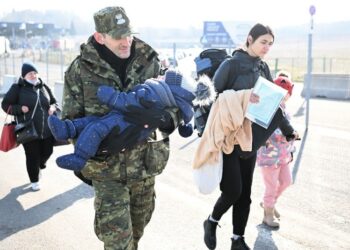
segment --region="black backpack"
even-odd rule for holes
[[[196,96],[194,104],[194,127],[197,131],[199,136],[201,136],[204,130],[212,104],[216,97],[214,86],[212,81],[211,81],[216,71],[220,65],[225,59],[230,57],[225,49],[219,49],[213,48],[203,50],[195,60],[197,76],[197,89],[195,93]]]
[[[194,59],[196,66],[197,76],[199,76],[203,74],[207,75],[211,80],[215,73],[215,72],[219,66],[225,59],[230,57],[225,49],[219,49],[213,48],[211,49],[206,49],[202,51],[199,55],[199,56]]]
[[[216,97],[215,89],[213,84],[212,79],[216,71],[222,62],[226,59],[231,57],[225,49],[220,49],[212,48],[203,50],[195,60],[197,76],[197,89],[195,93],[196,96],[194,104],[194,127],[197,131],[199,136],[201,136],[203,132],[208,118],[212,103],[213,103]],[[203,77],[205,76],[209,78]]]

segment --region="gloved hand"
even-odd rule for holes
[[[142,108],[135,106],[129,106],[126,108],[128,112],[124,112],[124,120],[134,124],[140,125],[144,127],[145,128],[153,129],[157,128],[165,130],[175,129],[172,127],[174,127],[171,116],[168,112],[157,108]]]
[[[145,98],[141,97],[140,96],[139,102],[144,108],[148,109],[152,108],[156,108],[156,101],[154,100],[146,100]]]
[[[128,127],[121,133],[119,131],[119,127],[117,126],[110,132],[106,138],[102,141],[96,154],[97,156],[102,155],[107,155],[114,154],[120,152],[125,149],[129,149],[137,143],[140,136],[140,133],[143,129],[144,128],[138,125],[134,126],[135,125],[132,125]]]
[[[298,132],[294,131],[293,134],[287,135],[286,138],[287,141],[297,140],[301,140],[300,136],[299,136]]]

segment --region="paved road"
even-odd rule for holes
[[[321,99],[312,99],[310,103],[310,122],[308,132],[304,135],[305,121],[305,102],[299,95],[301,86],[297,86],[295,93],[289,104],[293,117],[293,122],[301,133],[304,140],[298,143],[298,154],[293,171],[295,182],[281,198],[278,207],[282,215],[281,228],[277,231],[271,231],[261,225],[263,211],[259,206],[263,191],[262,180],[259,170],[255,172],[253,187],[251,214],[246,231],[246,241],[253,249],[350,249],[350,114],[350,102]],[[23,149],[20,147],[8,153],[0,152],[0,167],[2,171],[0,178],[0,250],[25,249],[60,249],[64,250],[103,249],[102,245],[93,233],[93,190],[85,184],[81,184],[70,172],[57,167],[54,160],[57,156],[73,151],[71,146],[56,147],[41,181],[42,190],[31,193],[25,169]],[[195,135],[186,139],[182,138],[175,132],[172,136],[172,150],[169,163],[163,174],[157,177],[156,190],[157,196],[155,213],[140,243],[139,250],[204,250],[202,222],[208,216],[219,194],[218,190],[208,196],[199,193],[193,183],[190,165],[192,156],[198,141]],[[223,216],[218,229],[218,250],[230,250],[231,222],[231,212]],[[0,119],[5,117],[2,111]]]

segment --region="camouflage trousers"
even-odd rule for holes
[[[150,220],[155,207],[155,190],[154,192],[155,177],[152,177],[139,181],[127,183],[123,183],[115,181],[93,181],[93,185],[95,190],[95,200],[94,204],[95,210],[95,216],[94,227],[97,237],[104,242],[104,248],[107,250],[136,250],[140,239],[143,235],[144,229]]]

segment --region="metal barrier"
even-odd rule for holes
[[[54,94],[57,101],[59,105],[59,108],[62,109],[63,97],[63,91],[64,85],[64,81],[56,81],[54,85]]]
[[[10,75],[8,74],[3,76],[3,83],[1,84],[0,95],[2,95],[6,94],[6,93],[10,88],[13,83],[17,82],[17,76],[13,75]]]

